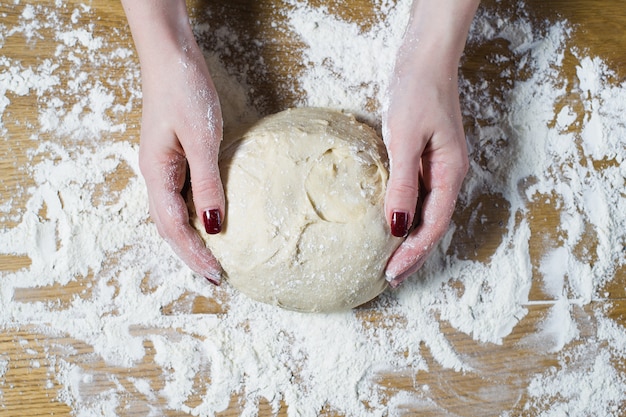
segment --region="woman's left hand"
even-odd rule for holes
[[[389,86],[389,102],[383,122],[383,136],[390,158],[390,173],[385,202],[385,213],[393,235],[407,237],[387,262],[386,275],[391,286],[395,287],[420,268],[431,251],[447,231],[459,191],[469,166],[467,148],[460,110],[458,90],[458,63],[478,1],[472,0],[416,0],[413,6],[412,17],[402,45],[398,53],[392,80]]]

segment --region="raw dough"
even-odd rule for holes
[[[255,300],[294,310],[312,312],[328,312],[356,307],[378,296],[387,286],[384,274],[385,263],[402,240],[392,237],[384,216],[383,204],[388,173],[383,145],[373,129],[340,112],[318,107],[287,110],[260,120],[242,134],[226,139],[222,146],[219,162],[226,193],[227,207],[222,232],[216,235],[205,235],[200,219],[195,219],[193,223],[223,267],[225,279],[237,289]]]

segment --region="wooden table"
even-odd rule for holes
[[[511,410],[511,415],[524,415],[525,396],[499,397],[489,396],[488,391],[495,386],[508,384],[520,390],[527,381],[524,377],[557,365],[557,354],[543,354],[538,358],[535,352],[517,342],[536,331],[537,325],[546,314],[549,304],[529,303],[529,313],[498,346],[479,343],[442,321],[441,328],[455,350],[481,364],[480,372],[459,372],[439,366],[426,349],[422,353],[432,369],[419,380],[430,387],[432,396],[443,409],[460,416],[496,415],[505,410]],[[76,362],[90,357],[92,369],[106,373],[151,379],[154,389],[162,388],[161,370],[154,362],[154,348],[147,342],[145,359],[131,368],[114,367],[93,357],[92,348],[85,343],[60,335],[41,334],[33,326],[3,329],[0,335],[0,357],[8,358],[10,366],[3,375],[0,371],[0,416],[18,416],[71,415],[70,407],[57,399],[58,385],[47,375],[57,356],[65,353],[50,351],[50,346],[72,346]],[[616,79],[624,81],[626,75],[626,1],[600,0],[593,2],[578,0],[541,1],[528,0],[534,20],[566,18],[577,28],[573,40],[576,45],[605,60],[616,73]],[[9,124],[6,119],[13,116],[26,121],[37,102],[29,94],[12,98],[11,115],[4,114],[11,140],[0,140],[0,204],[14,196],[24,196],[20,191],[33,184],[33,179],[20,167],[29,162],[29,137],[37,123],[17,125]],[[585,343],[585,335],[596,332],[592,311],[606,305],[606,315],[622,325],[626,324],[626,270],[621,268],[605,290],[608,297],[580,307],[575,311],[582,335],[576,343]],[[117,1],[94,0],[87,2],[92,9],[82,15],[87,23],[93,23],[93,32],[108,37],[111,47],[129,46],[131,41],[122,9]],[[43,28],[34,48],[20,36],[7,37],[0,51],[0,55],[18,59],[25,65],[38,65],[52,50],[54,42],[44,36],[50,32]],[[501,216],[495,208],[485,210],[487,221],[482,241],[477,244],[470,235],[456,243],[457,250],[475,253],[478,258],[486,259],[499,242],[502,232],[497,225]],[[548,204],[531,204],[533,236],[529,244],[533,261],[540,259],[543,250],[541,230],[553,230],[560,214]],[[278,38],[278,43],[267,46],[268,61],[276,67],[277,74],[258,80],[257,89],[271,89],[278,78],[298,65],[294,57],[275,45],[288,44],[291,40]],[[229,2],[227,18],[241,15],[244,29],[246,22],[271,18],[268,11],[274,0],[264,2],[237,0]],[[468,49],[462,70],[466,76],[490,78],[488,57],[495,45],[479,45]],[[76,280],[65,286],[47,286],[20,297],[67,303],[84,289],[84,281]],[[365,20],[369,15],[369,1],[352,0],[349,7],[335,0],[328,2],[330,8],[351,18]],[[139,102],[135,104],[123,133],[111,135],[114,140],[138,140],[140,113]],[[413,375],[400,372],[387,374],[380,383],[391,391],[413,387]],[[1,22],[13,26],[26,6],[6,1],[0,3]],[[0,269],[5,272],[27,268],[30,264],[28,257],[0,254]],[[211,300],[190,296],[185,305],[190,313],[211,313],[215,307]],[[10,229],[18,224],[25,201],[13,201],[12,211],[0,221],[0,228]],[[279,110],[294,98],[286,95],[268,98],[265,104],[270,111]],[[58,12],[66,22],[71,21],[71,13],[81,2],[72,0]],[[501,8],[513,7],[514,1],[485,1],[482,7]],[[124,68],[100,67],[86,62],[84,71],[124,71]],[[530,301],[542,301],[547,299],[539,286],[532,286]],[[108,180],[115,188],[131,170],[121,170]],[[144,415],[147,409],[129,407],[122,415]],[[470,213],[460,208],[454,218],[458,224],[467,219]],[[368,317],[375,325],[382,318],[373,310]],[[190,3],[190,9],[199,10],[203,5],[203,0]],[[621,373],[626,372],[623,359],[615,364]],[[225,415],[239,415],[235,403]],[[420,415],[439,415],[440,411],[422,410]],[[269,415],[269,408],[261,403],[261,415]],[[626,416],[626,402],[622,406]],[[132,394],[133,386],[127,388]]]

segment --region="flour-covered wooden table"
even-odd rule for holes
[[[326,315],[288,312],[248,300],[225,283],[217,288],[193,274],[161,239],[149,217],[147,198],[137,161],[141,115],[141,80],[137,57],[120,3],[95,0],[88,2],[0,2],[0,416],[89,415],[115,416],[208,415],[301,415],[540,416],[544,415],[619,416],[626,414],[626,291],[626,128],[623,117],[626,112],[626,2],[617,1],[510,2],[483,2],[475,19],[460,70],[460,95],[471,165],[449,231],[424,267],[404,285],[351,312]],[[324,106],[349,111],[379,131],[388,72],[406,20],[409,1],[197,1],[188,2],[195,31],[218,89],[227,130],[292,106]]]

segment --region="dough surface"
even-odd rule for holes
[[[328,312],[353,308],[373,299],[387,287],[384,270],[387,260],[402,240],[391,235],[384,216],[383,204],[388,173],[383,145],[374,131],[350,116],[337,111],[319,108],[302,108],[287,110],[260,120],[240,134],[225,139],[220,152],[219,164],[226,195],[226,215],[221,234],[207,236],[198,218],[193,223],[223,268],[225,279],[234,287],[252,299],[293,310],[311,312]]]

